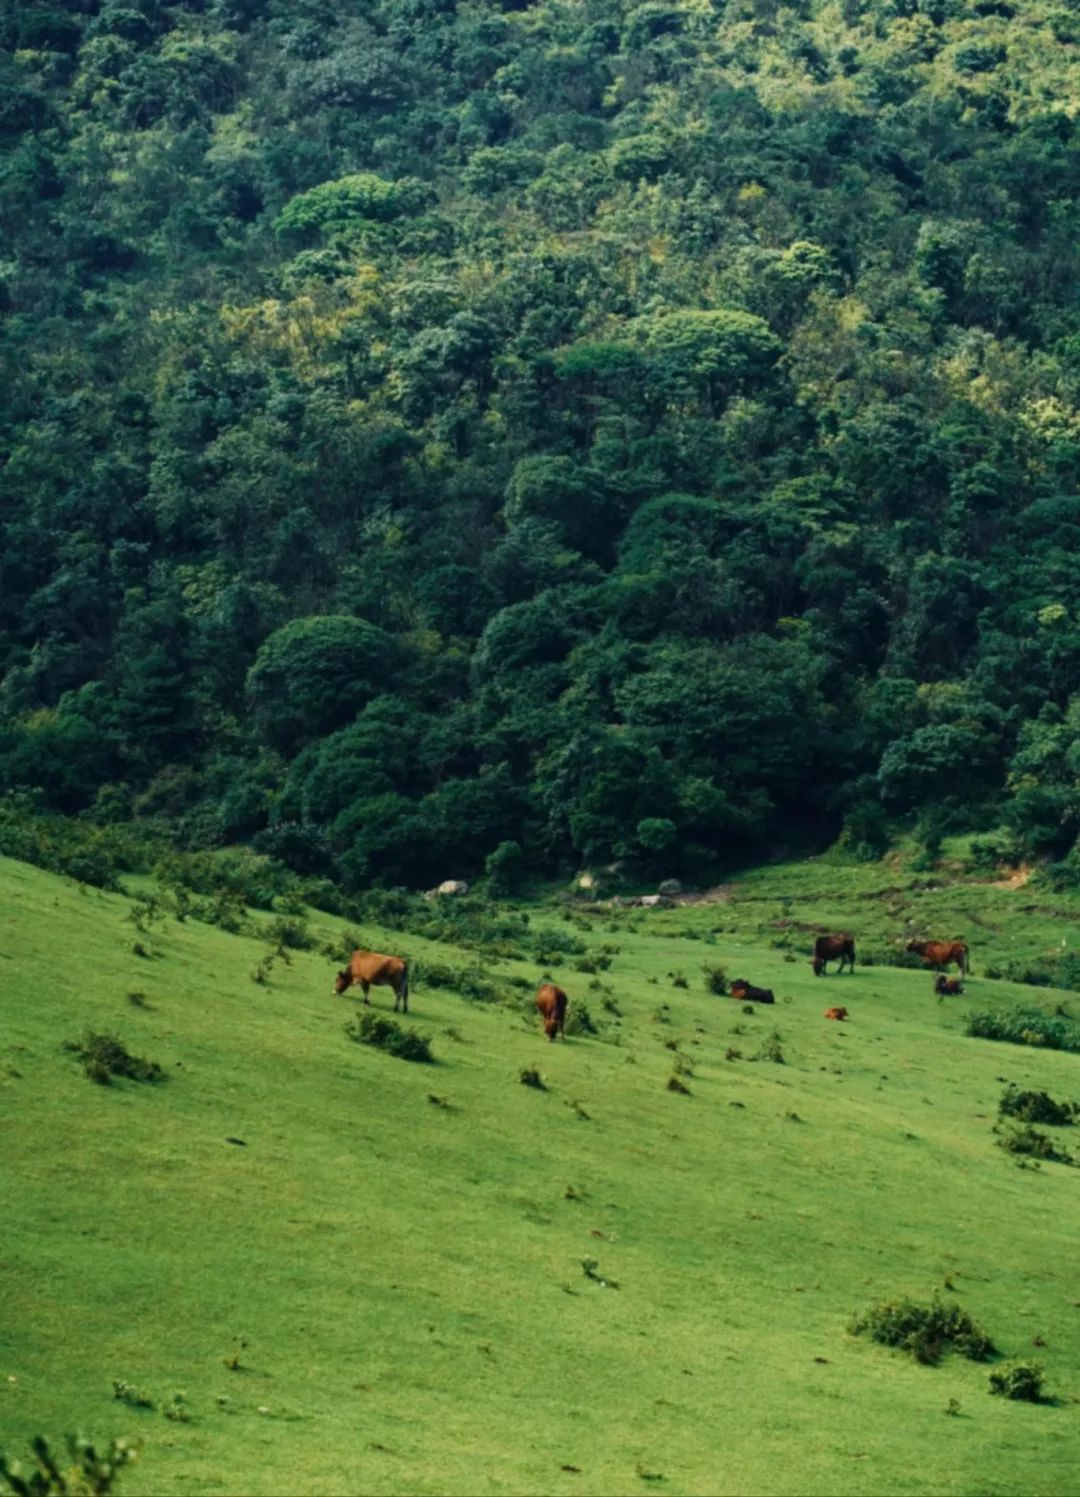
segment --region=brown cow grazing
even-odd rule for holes
[[[362,987],[364,1004],[369,1004],[369,991],[372,986],[386,985],[391,987],[395,994],[394,1012],[397,1012],[400,1004],[403,1012],[408,1012],[408,963],[400,957],[380,954],[369,950],[355,950],[351,956],[348,966],[337,974],[334,985],[335,993],[340,996],[353,984]]]
[[[964,985],[961,978],[948,978],[943,974],[938,974],[934,984],[934,992],[940,996],[955,996],[964,993]]]
[[[845,1021],[848,1016],[848,1012],[845,1006],[827,1008],[824,1012],[824,1017],[830,1020]]]
[[[965,943],[958,941],[912,941],[907,944],[907,951],[919,954],[926,965],[936,969],[944,968],[954,961],[957,965],[962,976],[969,971],[968,949]]]
[[[827,964],[829,960],[839,959],[838,972],[842,974],[846,962],[853,975],[855,958],[855,947],[853,937],[845,934],[820,935],[815,939],[812,966],[815,976],[827,975]]]
[[[745,979],[734,979],[730,985],[730,996],[737,1001],[744,1002],[748,1001],[766,1004],[775,1004],[775,998],[772,990],[765,989],[749,984]]]
[[[561,1034],[565,1040],[565,1017],[568,1004],[568,997],[564,990],[552,983],[541,983],[536,994],[536,1007],[543,1021],[544,1031],[550,1041],[554,1041],[557,1034]]]

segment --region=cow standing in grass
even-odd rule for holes
[[[342,996],[353,984],[362,987],[364,1004],[369,1004],[369,991],[372,986],[386,985],[392,988],[395,994],[394,1012],[398,1012],[400,1003],[402,1012],[408,1012],[408,963],[400,957],[385,955],[367,950],[354,950],[347,967],[339,972],[335,980],[335,993]]]
[[[855,946],[853,936],[846,934],[819,935],[815,940],[812,966],[815,976],[827,975],[827,964],[829,960],[839,960],[838,972],[842,974],[846,963],[852,975],[854,970],[855,956]]]
[[[967,945],[960,941],[921,941],[913,940],[908,942],[906,950],[921,956],[926,965],[938,970],[948,967],[951,963],[955,962],[962,977],[970,971]]]
[[[542,1019],[545,1033],[550,1041],[554,1041],[558,1033],[565,1039],[565,1017],[568,1004],[568,997],[564,990],[552,983],[542,983],[537,990],[536,999],[536,1007]]]

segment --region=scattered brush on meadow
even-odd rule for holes
[[[519,1073],[519,1080],[521,1084],[539,1090],[547,1090],[547,1087],[537,1067],[528,1066],[522,1067]]]
[[[344,1026],[344,1034],[356,1043],[382,1050],[391,1055],[407,1061],[422,1063],[433,1063],[435,1058],[431,1050],[429,1038],[417,1031],[405,1028],[387,1015],[365,1010]]]
[[[683,1083],[678,1074],[673,1073],[669,1078],[667,1082],[667,1090],[675,1093],[689,1096],[691,1093],[689,1088]]]
[[[779,1030],[774,1029],[764,1040],[753,1058],[758,1061],[765,1061],[780,1064],[786,1063],[782,1045],[782,1036]]]
[[[471,1002],[495,1003],[500,1000],[499,988],[487,978],[483,969],[479,967],[455,967],[449,964],[424,959],[414,964],[412,970],[412,981],[415,986],[431,987],[453,992]]]
[[[727,995],[727,979],[726,970],[723,966],[713,963],[705,962],[702,967],[706,991],[719,996]]]
[[[132,1055],[116,1035],[87,1031],[81,1041],[66,1041],[63,1048],[81,1058],[86,1076],[98,1085],[109,1085],[115,1075],[141,1082],[156,1082],[164,1079],[164,1073],[159,1063],[145,1058]]]
[[[1039,1363],[1013,1362],[995,1370],[989,1377],[989,1393],[1012,1400],[1041,1403],[1049,1401],[1043,1391],[1044,1371]]]
[[[564,1034],[569,1036],[598,1035],[600,1030],[592,1017],[588,1007],[582,1000],[576,998],[568,1007],[565,1022]]]
[[[905,1296],[873,1305],[850,1322],[849,1329],[855,1335],[867,1334],[877,1343],[906,1350],[921,1364],[932,1365],[939,1362],[945,1350],[951,1347],[970,1360],[984,1361],[995,1354],[996,1349],[991,1339],[966,1311],[957,1305],[948,1306],[936,1298],[928,1305],[921,1305]]]
[[[989,978],[1003,979],[1020,984],[1041,987],[1080,990],[1080,956],[1075,953],[1065,953],[987,966],[985,975]]]
[[[1080,1114],[1080,1104],[1072,1102],[1057,1102],[1044,1091],[1021,1091],[1011,1083],[1003,1093],[998,1105],[999,1115],[1014,1118],[1022,1122],[1061,1126],[1072,1125]]]
[[[113,1490],[122,1469],[137,1458],[137,1446],[124,1439],[114,1439],[101,1450],[84,1437],[69,1435],[66,1441],[68,1455],[66,1466],[44,1437],[38,1436],[30,1441],[35,1466],[30,1469],[18,1462],[10,1462],[5,1452],[0,1451],[0,1480],[14,1497],[105,1497]]]
[[[1022,1127],[1014,1126],[997,1139],[998,1146],[1010,1153],[1069,1165],[1073,1163],[1071,1156],[1059,1150],[1048,1136],[1028,1124]]]
[[[1080,1025],[1063,1015],[1049,1015],[1040,1009],[1023,1008],[1005,1011],[974,1012],[967,1015],[965,1021],[965,1032],[970,1036],[1071,1052],[1080,1052]]]

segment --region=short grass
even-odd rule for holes
[[[301,952],[258,987],[249,975],[265,949],[258,941],[170,918],[145,938],[127,920],[130,902],[0,859],[0,1172],[0,1445],[17,1455],[35,1432],[138,1436],[145,1451],[120,1485],[124,1494],[422,1493],[1071,1494],[1080,1462],[1075,1400],[1080,1393],[1080,1171],[1056,1163],[1025,1169],[994,1143],[996,1104],[1005,1082],[1080,1098],[1080,1058],[966,1038],[960,1019],[967,1005],[1072,1002],[1066,994],[975,978],[965,999],[938,1002],[924,973],[879,966],[816,981],[796,921],[889,935],[888,871],[797,864],[748,874],[723,906],[593,915],[583,939],[619,945],[610,970],[593,978],[562,966],[552,974],[604,1024],[599,1037],[548,1045],[509,977],[542,975],[523,962],[493,968],[509,1002],[486,1006],[418,985],[409,1021],[432,1036],[436,1066],[412,1065],[347,1040],[342,1029],[359,1000],[332,996],[332,962]],[[988,1396],[987,1369],[950,1356],[933,1369],[846,1333],[851,1314],[884,1297],[939,1293],[964,1305],[1007,1355],[1038,1358],[1057,1403],[1035,1407]],[[62,1043],[89,1028],[112,1031],[168,1071],[164,1084],[94,1086]],[[1048,915],[1034,937],[1028,890],[977,892],[992,942],[1069,940],[1073,927]],[[703,960],[776,990],[776,1008],[752,1013],[704,991]],[[964,935],[964,890],[907,891],[922,930]],[[370,945],[464,965],[476,955],[365,927]],[[138,1410],[113,1399],[114,1379],[146,1392],[159,1408]],[[773,1028],[780,1032],[784,1064],[751,1060]],[[520,1085],[520,1069],[539,1066],[547,1091]],[[666,1090],[678,1055],[689,1097]],[[190,1422],[161,1415],[180,1391]],[[821,1017],[837,1001],[851,1010],[846,1026]],[[328,938],[342,925],[313,917]]]

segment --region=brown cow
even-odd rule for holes
[[[968,949],[965,943],[958,941],[912,941],[907,944],[907,951],[919,954],[926,965],[936,969],[946,967],[954,961],[957,965],[962,976],[969,971]]]
[[[348,966],[337,974],[334,987],[337,995],[343,995],[351,985],[359,985],[363,991],[363,1002],[368,1005],[370,986],[389,985],[395,993],[394,1011],[397,1012],[400,1003],[403,1012],[408,1012],[408,963],[400,957],[384,955],[368,950],[355,950],[352,955]]]
[[[751,1001],[766,1004],[775,1004],[775,998],[772,990],[765,989],[749,984],[745,979],[734,979],[730,985],[730,996],[734,999],[741,1002]]]
[[[557,1034],[561,1034],[565,1041],[565,1017],[568,1004],[568,997],[564,990],[552,983],[542,983],[537,990],[535,1003],[543,1022],[544,1031],[550,1041],[554,1041]]]
[[[848,1012],[845,1006],[827,1008],[824,1012],[825,1019],[842,1021],[846,1020],[848,1016]]]
[[[827,975],[827,961],[835,959],[839,960],[838,972],[842,974],[846,962],[853,975],[855,958],[855,948],[853,936],[845,934],[820,935],[815,939],[812,966],[815,976]]]
[[[964,993],[964,984],[960,978],[949,978],[939,973],[934,983],[934,992],[940,996],[955,996]]]

